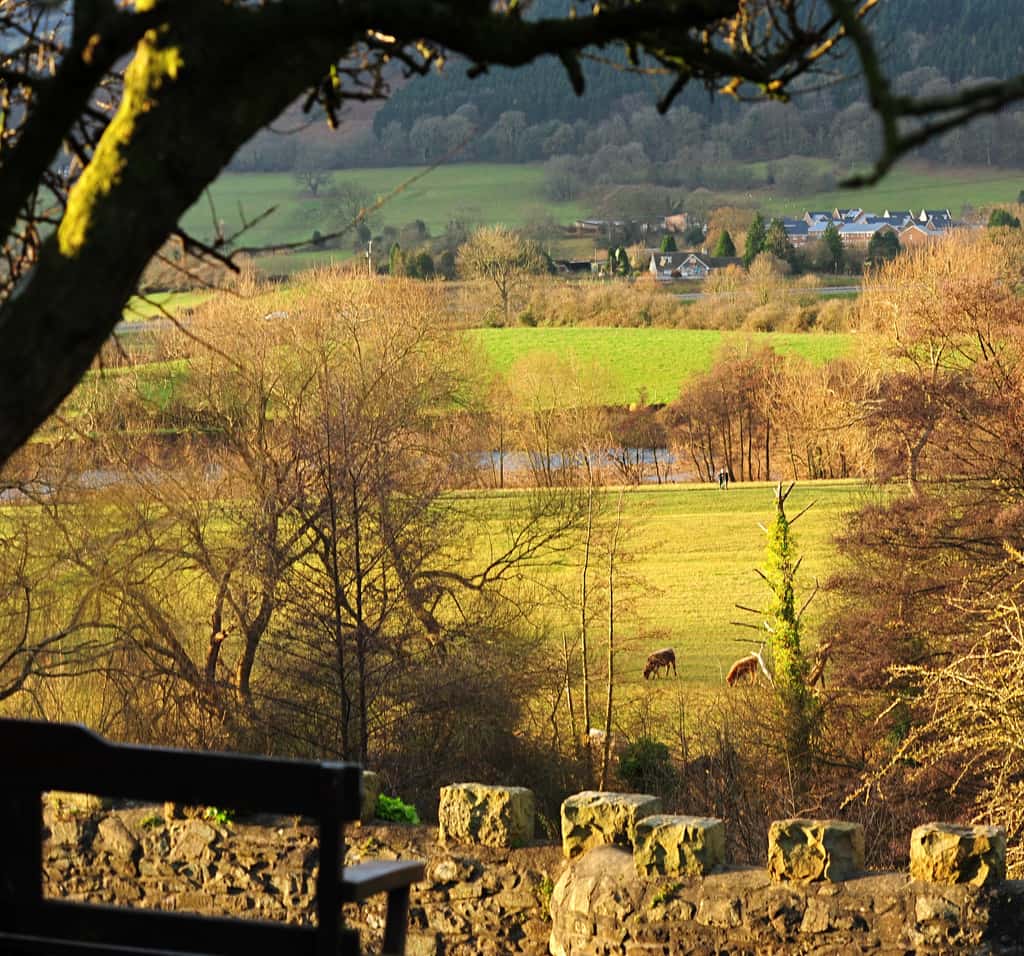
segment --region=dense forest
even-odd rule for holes
[[[692,83],[663,118],[654,107],[667,88],[666,77],[623,69],[597,55],[583,63],[587,94],[577,99],[560,63],[550,57],[514,73],[498,66],[471,80],[458,61],[413,83],[394,82],[390,97],[374,112],[372,126],[356,122],[331,139],[260,134],[237,154],[232,167],[241,172],[413,165],[445,161],[551,162],[551,199],[569,199],[580,193],[582,184],[646,185],[716,190],[765,185],[788,190],[770,169],[765,182],[751,183],[751,171],[739,164],[805,157],[829,162],[790,170],[793,185],[823,190],[878,153],[878,120],[864,101],[860,81],[842,80],[842,71],[857,72],[847,60],[833,63],[834,74],[811,77],[797,93],[798,109],[777,103],[740,103]],[[889,38],[883,49],[884,65],[898,92],[940,96],[958,84],[1013,73],[1021,60],[1024,8],[1002,0],[909,0],[880,6],[874,25],[877,35]],[[945,165],[1024,166],[1021,111],[1007,111],[935,140],[919,151],[918,157]],[[555,0],[534,5],[534,15],[562,10]]]
[[[526,69],[495,68],[471,80],[464,69],[450,68],[399,88],[374,118],[378,134],[393,120],[408,128],[423,115],[448,115],[467,102],[476,106],[483,124],[492,125],[504,111],[522,111],[530,124],[554,120],[566,123],[601,120],[613,112],[616,101],[632,94],[661,95],[670,84],[663,78],[608,68],[595,62],[585,66],[588,95],[581,100],[574,95],[560,63],[550,57]],[[885,51],[888,71],[893,77],[913,69],[932,68],[954,83],[973,77],[1005,75],[1015,71],[1021,60],[1024,31],[1024,6],[1004,0],[902,0],[881,6],[873,22],[878,35],[892,38]],[[690,109],[715,122],[726,118],[741,107],[695,85],[680,101]],[[847,82],[832,92],[839,104],[848,105],[860,96],[860,86]],[[559,0],[546,0],[534,5],[535,15],[559,13],[565,5]]]

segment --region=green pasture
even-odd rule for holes
[[[718,350],[729,344],[769,345],[781,355],[798,355],[819,364],[846,353],[852,346],[853,338],[850,334],[733,332],[659,328],[519,327],[503,329],[475,329],[464,332],[473,347],[481,350],[496,372],[507,377],[525,357],[551,355],[572,361],[585,377],[593,371],[598,390],[595,400],[606,405],[628,405],[636,402],[667,403],[677,398],[682,382],[711,368]],[[137,374],[140,391],[144,398],[165,406],[189,373],[186,362],[159,362],[134,366],[118,374]]]
[[[847,334],[726,332],[715,330],[666,329],[654,328],[520,327],[491,329],[474,329],[465,333],[489,358],[498,372],[508,374],[526,355],[546,353],[573,360],[580,368],[598,367],[602,390],[599,400],[608,405],[626,405],[640,400],[641,390],[645,390],[646,400],[652,403],[667,403],[677,398],[682,381],[711,368],[717,351],[729,343],[768,344],[780,354],[795,354],[815,362],[823,362],[844,354],[851,346],[853,337]]]
[[[965,204],[978,207],[996,204],[1015,203],[1019,192],[1024,186],[1024,175],[1018,172],[989,168],[934,168],[911,164],[900,164],[876,185],[859,189],[835,190],[792,197],[761,193],[754,195],[764,197],[759,204],[764,212],[779,215],[798,215],[809,209],[860,208],[881,212],[887,208],[892,210],[948,208],[957,217]]]
[[[572,202],[551,202],[542,195],[543,171],[542,164],[458,164],[436,168],[414,182],[408,181],[424,170],[418,166],[345,170],[334,172],[335,183],[351,183],[367,191],[370,196],[382,198],[397,190],[370,219],[375,229],[387,224],[398,227],[419,219],[427,225],[432,235],[443,234],[449,220],[459,219],[471,226],[499,222],[515,226],[550,217],[557,222],[569,222],[584,213],[582,205]],[[325,234],[345,227],[328,192],[314,198],[288,173],[224,173],[209,189],[217,219],[222,220],[228,236],[241,228],[243,215],[249,222],[273,207],[274,211],[239,238],[239,245],[260,246],[310,239],[313,229]],[[183,225],[197,236],[211,238],[214,231],[210,203],[205,196],[185,214]],[[342,249],[348,249],[352,244],[343,240]]]
[[[384,225],[399,227],[420,218],[436,237],[453,218],[471,225],[500,222],[516,226],[547,219],[564,224],[588,213],[597,201],[552,202],[543,196],[543,164],[469,163],[440,167],[409,183],[424,167],[366,168],[334,171],[335,183],[354,183],[375,198],[389,197],[371,219],[376,229]],[[900,165],[875,186],[854,190],[839,190],[786,197],[763,185],[765,163],[750,164],[751,190],[720,195],[724,204],[752,196],[766,214],[797,214],[809,208],[862,207],[871,209],[948,208],[958,215],[965,203],[976,207],[1014,202],[1024,182],[1020,173],[992,168],[933,168],[915,164]],[[289,173],[224,173],[209,189],[213,210],[206,196],[184,215],[183,225],[200,237],[212,238],[214,216],[223,222],[228,235],[272,208],[272,213],[242,234],[239,245],[263,246],[309,239],[314,229],[326,234],[344,226],[328,192],[313,198]],[[268,271],[290,272],[317,262],[347,257],[352,243],[342,240],[336,250],[305,250],[301,259],[284,256],[273,262]],[[593,251],[590,239],[558,251],[587,256]],[[785,159],[771,165],[785,165]]]
[[[642,692],[660,695],[667,708],[670,697],[681,690],[706,696],[721,689],[731,663],[760,646],[757,632],[731,622],[759,623],[761,619],[738,610],[736,604],[759,609],[767,603],[767,587],[754,570],[764,564],[766,537],[760,525],[768,526],[774,514],[774,485],[767,483],[735,483],[724,492],[715,485],[693,484],[626,489],[623,493],[624,555],[620,563],[621,583],[615,600],[619,610],[616,627],[622,649],[616,667],[627,699]],[[833,538],[851,511],[865,504],[874,492],[860,480],[804,482],[795,487],[786,503],[789,518],[812,505],[796,522],[793,531],[803,560],[798,579],[798,601],[802,602],[834,572],[837,558]],[[679,679],[644,683],[641,673],[648,653],[667,645],[675,648]],[[467,509],[498,522],[514,492],[466,493]],[[578,554],[547,570],[547,582],[578,590]],[[603,675],[606,625],[603,614],[598,614],[592,631],[593,669]],[[817,642],[816,626],[823,616],[825,601],[818,595],[805,614],[805,638],[809,649]],[[566,631],[574,643],[578,637],[577,611],[563,606],[555,615],[555,634]],[[605,521],[614,510],[618,492],[611,489],[606,502]],[[603,574],[597,559],[593,574]]]
[[[255,264],[262,274],[268,276],[292,276],[297,273],[316,267],[327,267],[344,262],[354,257],[354,253],[347,249],[320,250],[285,252],[260,255],[254,258]]]
[[[194,307],[209,298],[209,292],[201,290],[185,292],[153,292],[135,295],[130,298],[123,311],[122,318],[127,321],[142,320],[175,313],[182,309]]]

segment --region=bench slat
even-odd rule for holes
[[[62,941],[51,938],[0,933],[0,951],[6,956],[216,956],[216,954],[205,954],[194,951],[186,952],[179,950],[158,949],[118,946],[102,943],[89,943],[77,941]]]
[[[343,902],[361,902],[376,894],[406,887],[423,879],[425,867],[421,861],[371,861],[344,868],[341,885]]]
[[[337,778],[341,820],[358,820],[360,811],[361,768],[354,764],[306,761],[211,752],[194,752],[168,748],[112,744],[82,726],[47,724],[39,721],[0,720],[0,751],[9,774],[27,786],[73,791],[138,800],[162,801],[169,799],[184,803],[226,806],[234,810],[319,816],[326,781]]]
[[[316,951],[316,928],[276,922],[218,917],[138,908],[116,907],[48,899],[37,906],[20,910],[10,918],[14,932],[30,936],[53,935],[69,941],[98,941],[117,946],[138,946],[141,939],[152,941],[154,945],[174,951],[249,956],[254,952],[279,952],[297,956],[312,956]]]

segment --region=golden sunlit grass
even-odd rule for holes
[[[690,484],[624,490],[625,547],[631,556],[622,562],[623,579],[632,578],[636,586],[622,585],[618,626],[623,648],[619,666],[620,679],[627,688],[643,686],[642,669],[648,653],[665,645],[675,647],[680,681],[689,692],[720,689],[732,661],[749,652],[756,632],[731,624],[737,620],[756,620],[734,608],[737,603],[759,608],[767,599],[766,587],[754,571],[764,562],[765,536],[759,525],[767,525],[774,513],[773,483],[734,483],[726,492],[710,485]],[[798,483],[786,505],[791,517],[813,502],[794,528],[800,553],[804,555],[800,576],[803,594],[809,596],[816,580],[823,584],[835,569],[837,558],[833,538],[848,514],[874,493],[862,481],[839,480]],[[519,492],[482,492],[463,495],[469,513],[486,517],[496,533],[504,513]],[[573,593],[578,587],[577,556],[572,556],[547,570],[547,581]],[[820,594],[806,613],[807,639],[814,644],[814,628],[824,609],[824,599]],[[565,608],[553,615],[556,630],[566,629],[576,641],[576,612]],[[659,695],[671,694],[673,687],[665,681],[646,686]],[[595,647],[603,645],[604,620],[599,618],[594,627]]]

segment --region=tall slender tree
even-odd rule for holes
[[[769,589],[770,595],[762,613],[768,663],[781,713],[782,746],[791,774],[795,794],[798,798],[808,788],[813,760],[812,745],[820,724],[821,714],[819,704],[811,692],[809,681],[811,669],[801,644],[801,618],[809,600],[799,610],[796,601],[796,578],[801,562],[791,528],[802,512],[790,522],[784,505],[794,485],[784,490],[780,481],[775,492],[775,515],[767,530],[767,542],[764,569],[757,572]]]
[[[838,274],[841,268],[844,257],[844,252],[842,239],[835,224],[830,222],[824,231],[822,239],[829,258],[831,262],[833,271]]]
[[[749,267],[755,258],[764,250],[766,238],[766,228],[762,214],[756,213],[746,236],[743,259],[744,266]]]

